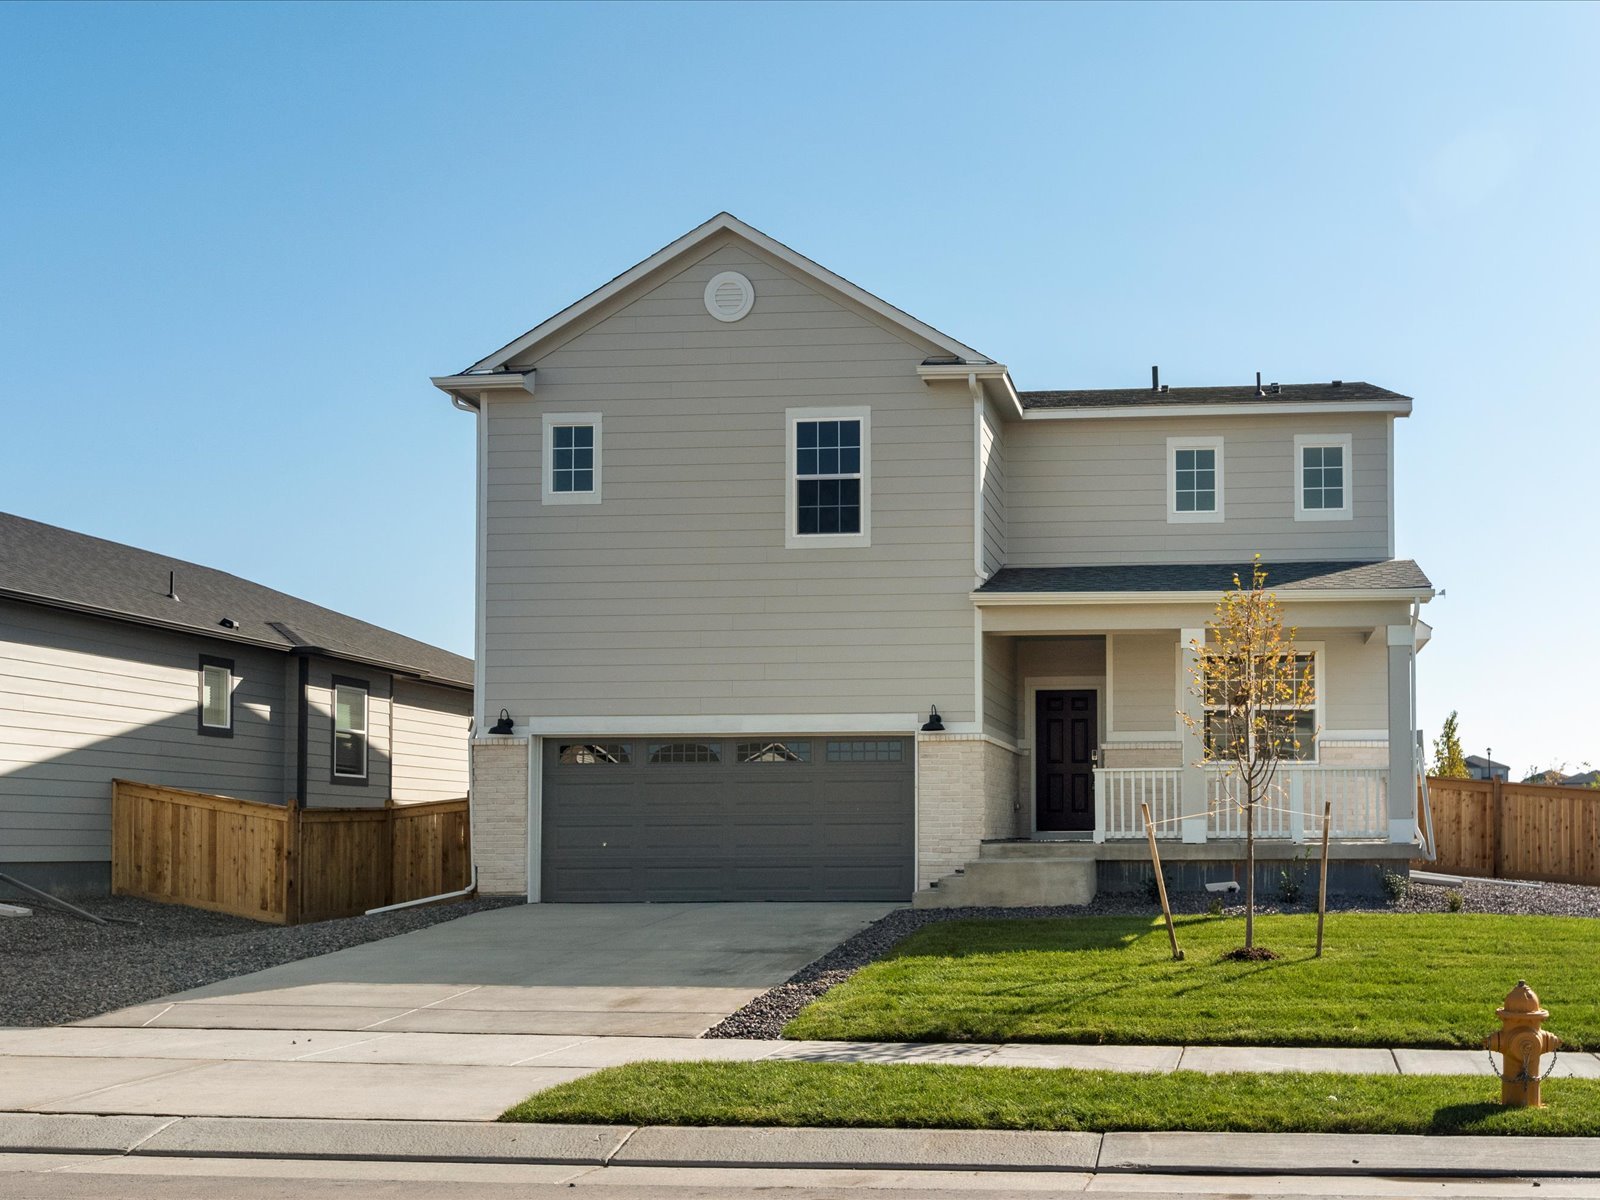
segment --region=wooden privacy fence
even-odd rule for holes
[[[1600,790],[1595,789],[1429,777],[1428,783],[1437,851],[1436,862],[1413,862],[1414,868],[1476,876],[1600,885]]]
[[[274,923],[293,924],[358,914],[368,909],[463,889],[471,883],[470,834],[467,799],[372,809],[302,809],[117,780],[112,795],[112,892],[190,906]]]

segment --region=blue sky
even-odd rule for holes
[[[1600,306],[1600,111],[1591,74],[1600,46],[1600,6],[479,6],[15,5],[0,7],[0,344],[8,394],[0,450],[0,508],[214,565],[467,653],[471,651],[471,427],[427,382],[497,346],[723,208],[1007,363],[1022,387],[1141,385],[1155,362],[1171,384],[1364,378],[1417,397],[1417,414],[1399,427],[1399,553],[1417,558],[1447,594],[1425,612],[1439,632],[1421,659],[1424,725],[1459,707],[1469,747],[1522,767],[1600,758],[1595,494]]]

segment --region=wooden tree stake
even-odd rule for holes
[[[1148,804],[1141,801],[1141,809],[1144,820],[1161,905],[1174,961],[1182,961],[1185,953],[1179,948],[1176,937],[1174,924],[1164,880],[1154,828]]]
[[[1316,945],[1315,956],[1319,958],[1323,955],[1329,857],[1329,845],[1331,818],[1331,800],[1325,800],[1321,846],[1321,858]]]

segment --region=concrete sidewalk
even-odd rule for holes
[[[610,1066],[650,1060],[697,1061],[789,1060],[854,1063],[942,1063],[988,1067],[1031,1067],[1155,1072],[1324,1071],[1379,1074],[1491,1074],[1485,1052],[1303,1048],[857,1043],[719,1040],[691,1038],[209,1029],[73,1026],[56,1028],[0,1030],[0,1111],[212,1117],[489,1121],[528,1095]],[[1568,1051],[1556,1062],[1556,1077],[1600,1078],[1600,1057]]]
[[[439,1122],[288,1121],[0,1115],[0,1154],[91,1155],[145,1158],[241,1158],[360,1161],[547,1164],[609,1168],[731,1168],[1037,1172],[1188,1175],[1357,1176],[1456,1178],[1557,1177],[1600,1179],[1600,1139],[1262,1134],[1084,1133],[864,1129],[696,1128],[613,1126],[503,1125]]]

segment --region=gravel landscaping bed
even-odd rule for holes
[[[29,898],[14,901],[34,910],[32,916],[0,921],[0,1026],[43,1026],[75,1021],[266,968],[401,934],[520,901],[498,897],[287,927],[269,925],[217,913],[123,897],[110,897],[78,903],[98,916],[134,919],[139,925],[96,925]]]
[[[1099,895],[1089,905],[1018,908],[903,909],[892,912],[708,1030],[705,1038],[771,1039],[781,1037],[783,1027],[807,1005],[895,947],[899,942],[925,926],[940,921],[1155,915],[1160,909],[1142,894]],[[1329,896],[1328,910],[1346,912],[1450,913],[1451,893],[1460,893],[1460,912],[1511,915],[1600,917],[1600,888],[1562,884],[1520,885],[1468,879],[1459,888],[1412,883],[1394,903],[1379,903],[1368,897]],[[1208,893],[1173,894],[1173,912],[1185,915],[1206,914],[1213,902]],[[1257,914],[1315,911],[1315,904],[1280,905],[1267,897],[1259,897]],[[1243,917],[1242,905],[1225,906],[1224,915]]]

